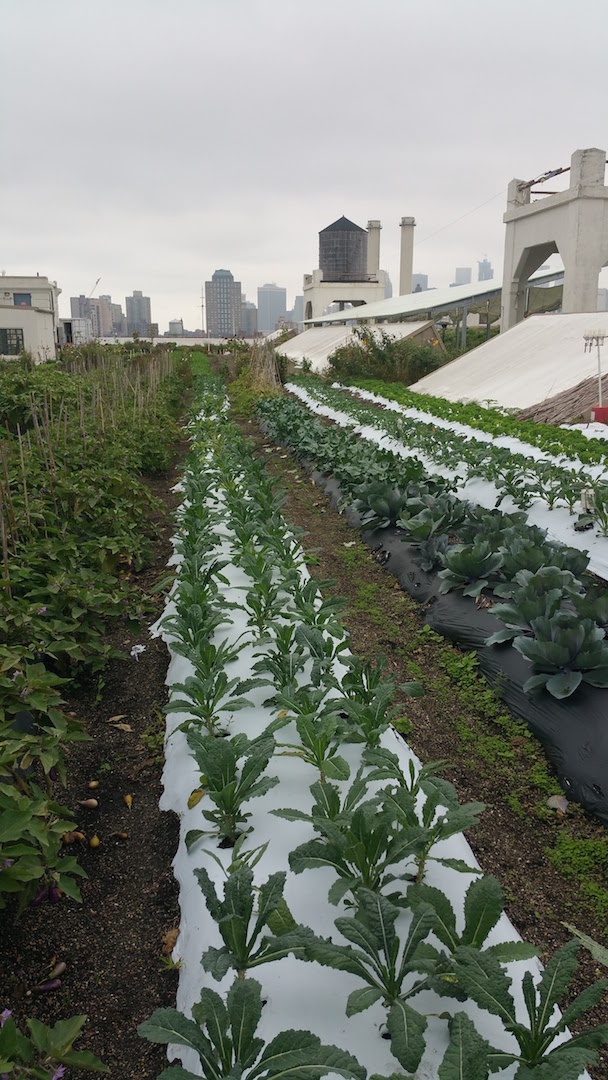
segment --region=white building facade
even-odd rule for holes
[[[42,276],[9,276],[3,273],[0,277],[0,359],[16,358],[23,351],[30,352],[36,363],[56,358],[58,343],[58,298],[61,292],[56,283]]]

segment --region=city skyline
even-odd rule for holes
[[[608,26],[608,9],[598,0],[581,0],[575,12],[566,0],[554,0],[550,13],[519,0],[506,7],[461,0],[456,21],[449,0],[429,0],[424,6],[379,0],[372,7],[341,0],[309,0],[304,21],[298,8],[271,0],[177,0],[170,6],[160,0],[107,0],[102,8],[58,0],[51,6],[24,0],[5,9],[0,54],[6,87],[19,87],[19,105],[3,116],[5,145],[19,147],[4,163],[0,225],[2,265],[7,274],[46,274],[61,285],[61,314],[69,315],[68,296],[88,295],[99,277],[101,293],[125,297],[134,284],[153,300],[153,317],[165,327],[177,316],[189,327],[200,326],[200,289],[215,267],[231,266],[250,300],[264,282],[278,281],[287,291],[288,305],[302,290],[302,276],[317,265],[318,231],[342,215],[363,225],[371,218],[382,221],[380,267],[399,281],[399,221],[404,214],[416,217],[414,269],[439,288],[452,282],[454,266],[472,266],[486,257],[502,276],[506,188],[513,176],[528,180],[568,163],[574,149],[605,145],[603,32]],[[540,125],[530,121],[528,79],[513,79],[513,72],[532,70],[537,55],[550,55],[553,69],[563,71],[560,110],[547,110]],[[362,96],[352,114],[338,108],[357,88],[352,58],[365,55],[366,79],[383,91]],[[61,125],[41,121],[30,138],[23,139],[22,117],[38,115],[43,94]],[[429,23],[450,29],[434,39],[432,81],[427,51],[406,44],[427,37]],[[475,107],[475,123],[448,123],[454,100]],[[271,127],[242,123],[245,105],[253,116],[272,115]],[[271,66],[258,63],[261,44],[274,58]],[[69,30],[69,63],[57,61]],[[567,187],[567,175],[551,181],[551,191]],[[205,79],[199,75],[204,41],[214,43],[204,51]],[[311,78],[312,63],[324,78]],[[412,97],[416,84],[426,91]]]

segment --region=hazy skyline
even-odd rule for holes
[[[229,269],[255,303],[258,287],[269,281],[286,288],[288,307],[302,290],[302,276],[318,266],[318,231],[343,214],[364,228],[370,217],[382,220],[380,265],[398,288],[399,217],[412,214],[417,221],[414,269],[436,287],[451,283],[456,265],[473,267],[486,255],[501,276],[506,188],[513,175],[530,179],[549,169],[566,166],[575,148],[608,145],[603,73],[608,10],[603,0],[556,1],[548,6],[468,0],[307,0],[146,0],[109,0],[94,6],[78,0],[21,0],[17,5],[0,0],[0,59],[3,101],[2,199],[0,213],[0,268],[10,274],[41,273],[59,282],[61,314],[69,314],[69,296],[104,292],[120,303],[136,288],[152,299],[152,318],[165,330],[170,319],[181,317],[189,330],[201,325],[200,290],[218,267]],[[552,190],[567,186],[567,175],[547,185]]]

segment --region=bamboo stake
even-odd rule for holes
[[[26,475],[24,460],[22,440],[20,426],[17,422],[17,430],[19,445],[20,457],[22,473],[26,516],[28,527],[31,527],[31,522],[29,508],[29,504],[27,488]]]

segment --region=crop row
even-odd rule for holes
[[[508,496],[516,507],[526,510],[536,502],[542,502],[551,510],[559,506],[567,507],[571,516],[580,508],[581,493],[585,487],[593,492],[593,515],[584,521],[589,525],[595,524],[602,535],[608,535],[608,483],[603,475],[597,478],[597,469],[587,473],[574,462],[560,463],[538,455],[517,452],[510,446],[500,446],[491,438],[483,439],[453,431],[450,427],[430,416],[428,420],[368,405],[345,394],[342,390],[307,379],[305,392],[299,384],[297,392],[344,414],[350,423],[375,429],[409,451],[424,457],[431,467],[447,470],[464,483],[479,478],[495,486],[497,507]]]
[[[139,1030],[144,1037],[181,1047],[184,1064],[163,1070],[162,1080],[191,1080],[202,1072],[207,1078],[344,1075],[364,1078],[363,1056],[396,1074],[374,1029],[383,1019],[392,1056],[404,1069],[415,1072],[426,1053],[441,1080],[480,1077],[515,1064],[520,1079],[538,1068],[561,1080],[577,1077],[608,1035],[603,1027],[562,1043],[566,1026],[603,995],[605,982],[589,989],[559,1018],[553,1008],[575,972],[577,945],[572,941],[553,957],[536,987],[531,971],[506,966],[533,957],[535,949],[507,937],[499,882],[477,871],[460,833],[478,820],[482,804],[459,805],[454,788],[433,766],[421,767],[391,729],[396,689],[382,662],[364,664],[350,654],[336,599],[324,600],[307,573],[299,544],[281,516],[282,498],[223,411],[223,388],[206,380],[202,385],[177,540],[180,577],[163,625],[173,653],[164,803],[181,810],[184,847],[177,859],[182,904],[180,996],[184,1010],[159,1010]],[[275,1015],[314,1016],[316,1030],[272,1032]],[[371,1009],[370,1026],[339,1021],[334,1002],[343,995],[347,1019]],[[350,1051],[320,1042],[322,1031],[345,1030]],[[225,999],[209,988],[208,977],[224,984]],[[315,974],[318,963],[333,970],[329,980]],[[201,845],[204,836],[214,837],[218,847],[206,851]],[[207,944],[200,969],[195,964],[202,937]],[[418,684],[405,684],[400,694],[420,693]],[[263,986],[249,975],[264,966]],[[290,402],[276,403],[293,420]],[[305,890],[294,880],[305,872]],[[333,921],[331,904],[342,910]],[[195,881],[203,894],[193,898]]]
[[[608,466],[608,450],[605,439],[594,438],[589,439],[578,430],[527,420],[519,420],[508,412],[495,408],[485,407],[476,402],[463,403],[414,392],[407,389],[400,383],[388,383],[372,379],[354,379],[352,385],[363,390],[394,401],[407,408],[421,411],[448,421],[468,426],[490,434],[495,438],[510,437],[538,448],[554,457],[576,458],[583,464]]]
[[[155,503],[137,474],[162,468],[168,460],[168,447],[177,430],[174,418],[182,383],[169,357],[158,357],[142,365],[107,359],[87,373],[59,371],[53,363],[30,373],[18,364],[6,366],[0,378],[0,417],[5,425],[0,444],[0,526],[3,567],[0,588],[0,909],[16,899],[17,915],[31,902],[56,901],[63,895],[81,901],[77,878],[87,876],[64,844],[78,827],[72,811],[58,802],[58,786],[66,783],[65,744],[88,737],[64,709],[63,695],[71,677],[81,670],[99,671],[110,656],[122,655],[103,642],[106,620],[119,619],[139,627],[145,608],[140,591],[129,587],[130,572],[142,568],[152,551],[148,517]]]
[[[498,509],[487,510],[455,497],[450,490],[455,482],[425,473],[420,460],[410,457],[404,459],[336,427],[328,427],[295,402],[266,402],[260,407],[260,417],[276,439],[290,445],[298,457],[310,460],[324,475],[332,475],[339,481],[345,500],[362,515],[362,528],[383,528],[395,526],[403,531],[403,539],[417,548],[419,564],[426,572],[438,571],[440,593],[459,590],[465,595],[477,596],[488,587],[503,602],[490,609],[505,624],[487,642],[498,645],[511,643],[534,667],[524,689],[529,692],[544,686],[555,698],[569,697],[583,681],[599,687],[608,687],[608,644],[605,639],[608,622],[608,593],[587,570],[589,558],[585,552],[549,540],[543,530],[527,524],[525,513],[503,514]]]

